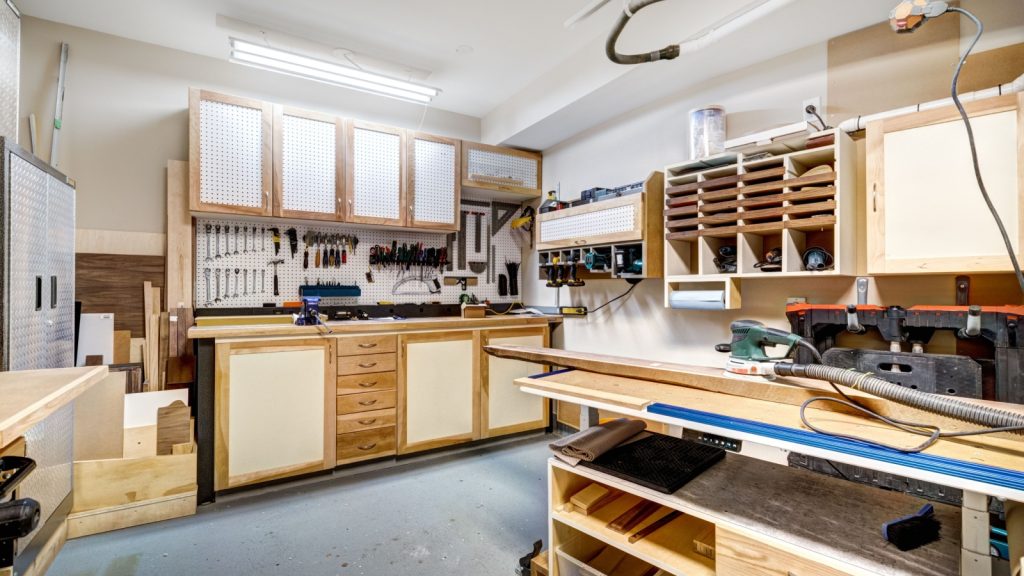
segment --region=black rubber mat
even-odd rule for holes
[[[674,437],[658,434],[653,435],[631,443],[619,446],[603,454],[592,462],[582,461],[578,464],[666,494],[671,494],[726,456],[725,450]]]

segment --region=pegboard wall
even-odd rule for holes
[[[636,205],[631,204],[545,221],[541,227],[540,242],[550,242],[567,239],[631,231],[635,229]]]
[[[479,285],[467,287],[467,292],[496,303],[509,303],[521,299],[523,287],[521,266],[518,274],[519,296],[499,296],[498,274],[507,274],[506,262],[522,262],[522,247],[529,247],[529,239],[524,233],[512,231],[507,221],[489,241],[495,252],[495,269],[476,274],[469,269],[469,263],[488,263],[488,234],[493,206],[486,202],[466,199],[461,207],[466,213],[466,269],[459,270],[459,239],[453,234],[449,256],[451,270],[413,266],[407,271],[396,266],[372,267],[373,283],[367,281],[371,248],[376,245],[391,247],[392,242],[412,244],[422,242],[425,248],[445,248],[449,239],[447,233],[376,229],[357,229],[343,224],[309,223],[291,220],[265,221],[228,217],[196,217],[195,222],[195,301],[198,308],[260,307],[265,303],[281,304],[299,299],[299,286],[303,284],[329,283],[360,286],[361,297],[331,299],[324,302],[329,305],[368,305],[383,301],[398,303],[457,303],[463,291],[460,286],[443,286],[444,277],[476,277]],[[315,247],[310,247],[309,268],[303,268],[304,248],[303,237],[307,232],[358,237],[356,250],[347,254],[347,262],[335,268],[315,268]],[[268,263],[277,258],[285,261],[278,266],[280,296],[273,296],[274,267]],[[275,257],[270,229],[275,225],[281,232],[280,253]],[[294,227],[298,238],[298,250],[292,255],[286,231]],[[439,293],[431,294],[435,276],[442,285]],[[476,231],[479,220],[480,248],[476,246]],[[218,250],[217,226],[221,227]]]
[[[356,127],[353,131],[353,141],[352,148],[354,204],[351,211],[358,216],[390,219],[399,219],[401,187],[401,137],[395,134]]]
[[[282,136],[282,177],[283,195],[281,201],[283,209],[306,212],[332,214],[336,211],[335,196],[322,192],[335,189],[336,159],[336,125],[332,123],[284,114]]]

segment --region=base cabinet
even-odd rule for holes
[[[399,336],[398,400],[399,412],[398,453],[402,454],[462,443],[479,438],[479,368],[477,334],[471,330],[403,335]]]
[[[334,345],[331,340],[311,339],[239,343],[221,343],[217,344],[215,459],[214,484],[216,491],[331,468],[335,465],[335,361]]]
[[[482,437],[498,436],[548,427],[549,419],[549,403],[547,399],[523,392],[512,383],[517,379],[534,375],[547,371],[544,365],[489,356],[481,347],[480,358],[482,380],[481,393]],[[549,345],[547,327],[512,330],[482,331],[481,336],[481,346],[494,345],[545,347]]]

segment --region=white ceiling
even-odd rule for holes
[[[228,58],[227,31],[217,28],[215,21],[218,14],[332,46],[342,47],[379,58],[434,72],[426,83],[444,91],[433,103],[440,108],[480,118],[513,93],[606,30],[606,21],[594,18],[568,31],[561,24],[587,0],[434,0],[430,1],[390,0],[288,0],[91,0],[87,2],[62,0],[16,0],[20,9],[28,15],[217,58]],[[455,51],[461,44],[474,47],[468,56]]]
[[[588,19],[567,30],[562,23],[592,0],[289,0],[97,0],[71,2],[67,0],[15,0],[28,15],[217,58],[228,58],[227,31],[216,26],[218,14],[329,46],[342,47],[376,58],[433,71],[425,83],[442,89],[433,106],[482,119],[482,141],[542,149],[636,107],[699,82],[882,20],[895,0],[789,0],[779,12],[730,39],[670,63],[631,67],[612,64],[604,57],[604,40],[622,6],[620,0],[613,0]],[[684,40],[751,2],[747,0],[673,0],[647,8],[632,21],[619,42],[619,52],[645,52]],[[470,54],[455,52],[462,45],[473,46]],[[699,74],[688,73],[695,63],[699,63]]]

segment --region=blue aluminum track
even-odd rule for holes
[[[1024,472],[989,466],[923,453],[905,453],[870,444],[803,430],[768,424],[655,402],[646,408],[651,413],[761,436],[788,442],[912,468],[925,471],[1018,490],[1024,490]]]
[[[1024,490],[1024,472],[984,465],[923,453],[906,453],[870,444],[808,431],[732,417],[660,403],[654,403],[646,408],[647,412],[792,443],[855,456],[882,462],[1017,490]],[[569,368],[531,376],[539,379],[575,370]]]

